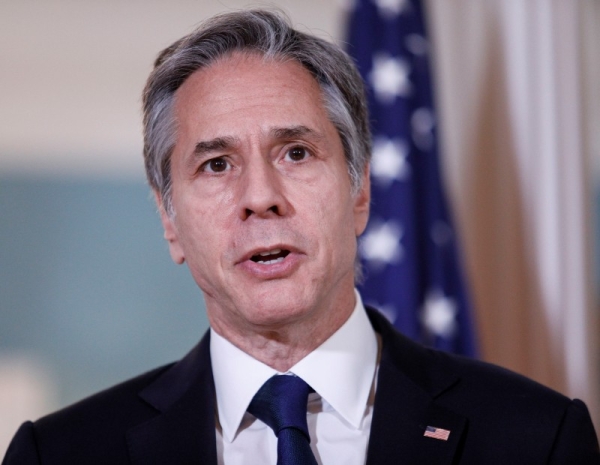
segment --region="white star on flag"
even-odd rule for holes
[[[400,139],[391,139],[384,137],[378,137],[374,139],[371,167],[371,173],[376,181],[384,188],[388,187],[394,180],[401,180],[406,179],[410,171],[410,167],[406,159],[408,155],[408,147],[406,142]]]
[[[361,240],[361,256],[376,268],[380,267],[386,264],[398,263],[404,254],[400,242],[402,235],[402,229],[400,225],[392,220],[387,222],[371,225]]]
[[[373,66],[369,78],[376,96],[381,103],[392,103],[396,97],[409,95],[412,89],[409,78],[410,66],[403,60],[399,58],[394,58],[386,54],[377,54],[373,60]]]
[[[414,33],[407,35],[405,41],[405,45],[410,52],[418,56],[422,56],[429,52],[429,44],[427,40],[423,35]]]
[[[432,111],[424,106],[414,111],[411,117],[412,135],[415,145],[420,149],[424,151],[430,150],[434,140],[433,131],[435,124],[435,118]]]
[[[410,5],[407,0],[373,0],[376,5],[377,6],[381,16],[388,19],[392,19],[407,10]]]
[[[433,241],[437,246],[444,246],[450,242],[453,236],[453,232],[451,228],[446,221],[437,220],[431,228],[430,234]]]
[[[431,86],[435,81],[429,68],[433,45],[425,30],[429,2],[424,0],[354,0],[356,7],[349,16],[348,51],[356,61],[368,91],[373,139],[371,169],[371,220],[359,245],[360,259],[365,271],[365,279],[360,288],[364,303],[380,309],[408,337],[438,349],[470,356],[477,356],[473,325],[470,320],[470,300],[461,270],[457,239],[441,179],[437,134],[438,118]],[[439,427],[434,423],[433,428],[444,433]]]
[[[445,296],[440,291],[433,291],[428,294],[425,301],[422,316],[422,321],[426,329],[433,335],[447,338],[452,336],[455,332],[457,328],[456,319],[457,307],[454,300]]]

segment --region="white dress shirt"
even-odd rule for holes
[[[356,305],[349,319],[324,343],[291,368],[288,373],[299,376],[316,391],[309,395],[307,419],[311,440],[311,447],[318,463],[322,465],[365,464],[372,415],[378,352],[377,338],[367,316],[359,294],[355,291]],[[277,440],[271,428],[247,412],[248,406],[255,394],[268,378],[280,373],[242,351],[211,329],[210,352],[217,399],[217,452],[219,464],[230,465],[255,464],[277,464]]]

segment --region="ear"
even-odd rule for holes
[[[164,237],[168,242],[170,254],[173,261],[177,264],[183,264],[185,260],[185,257],[179,241],[176,225],[174,223],[174,219],[167,213],[161,196],[158,191],[154,191],[155,200],[160,214],[161,220],[164,230]]]
[[[355,233],[358,238],[364,231],[368,222],[370,207],[370,174],[369,165],[367,164],[363,173],[362,184],[361,188],[355,196],[354,203],[354,211]]]

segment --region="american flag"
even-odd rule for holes
[[[367,85],[373,135],[373,157],[371,165],[372,195],[371,219],[359,247],[366,279],[360,290],[365,302],[379,309],[404,334],[427,345],[451,352],[472,356],[477,354],[470,308],[459,257],[457,240],[446,202],[438,163],[437,120],[433,105],[432,86],[429,64],[430,46],[425,30],[422,3],[418,0],[355,0],[350,14],[348,51],[354,58]]]
[[[427,437],[441,440],[446,441],[448,440],[450,434],[450,430],[443,429],[430,426],[427,426],[424,433],[424,437]]]

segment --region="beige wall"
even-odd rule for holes
[[[142,176],[141,153],[140,96],[145,81],[157,53],[205,18],[216,13],[249,5],[269,5],[269,3],[234,0],[134,0],[128,1],[21,0],[0,2],[0,145],[0,171],[68,172],[120,176]],[[337,38],[341,35],[342,20],[339,4],[332,0],[286,0],[275,3],[290,15],[298,26],[323,36]]]

